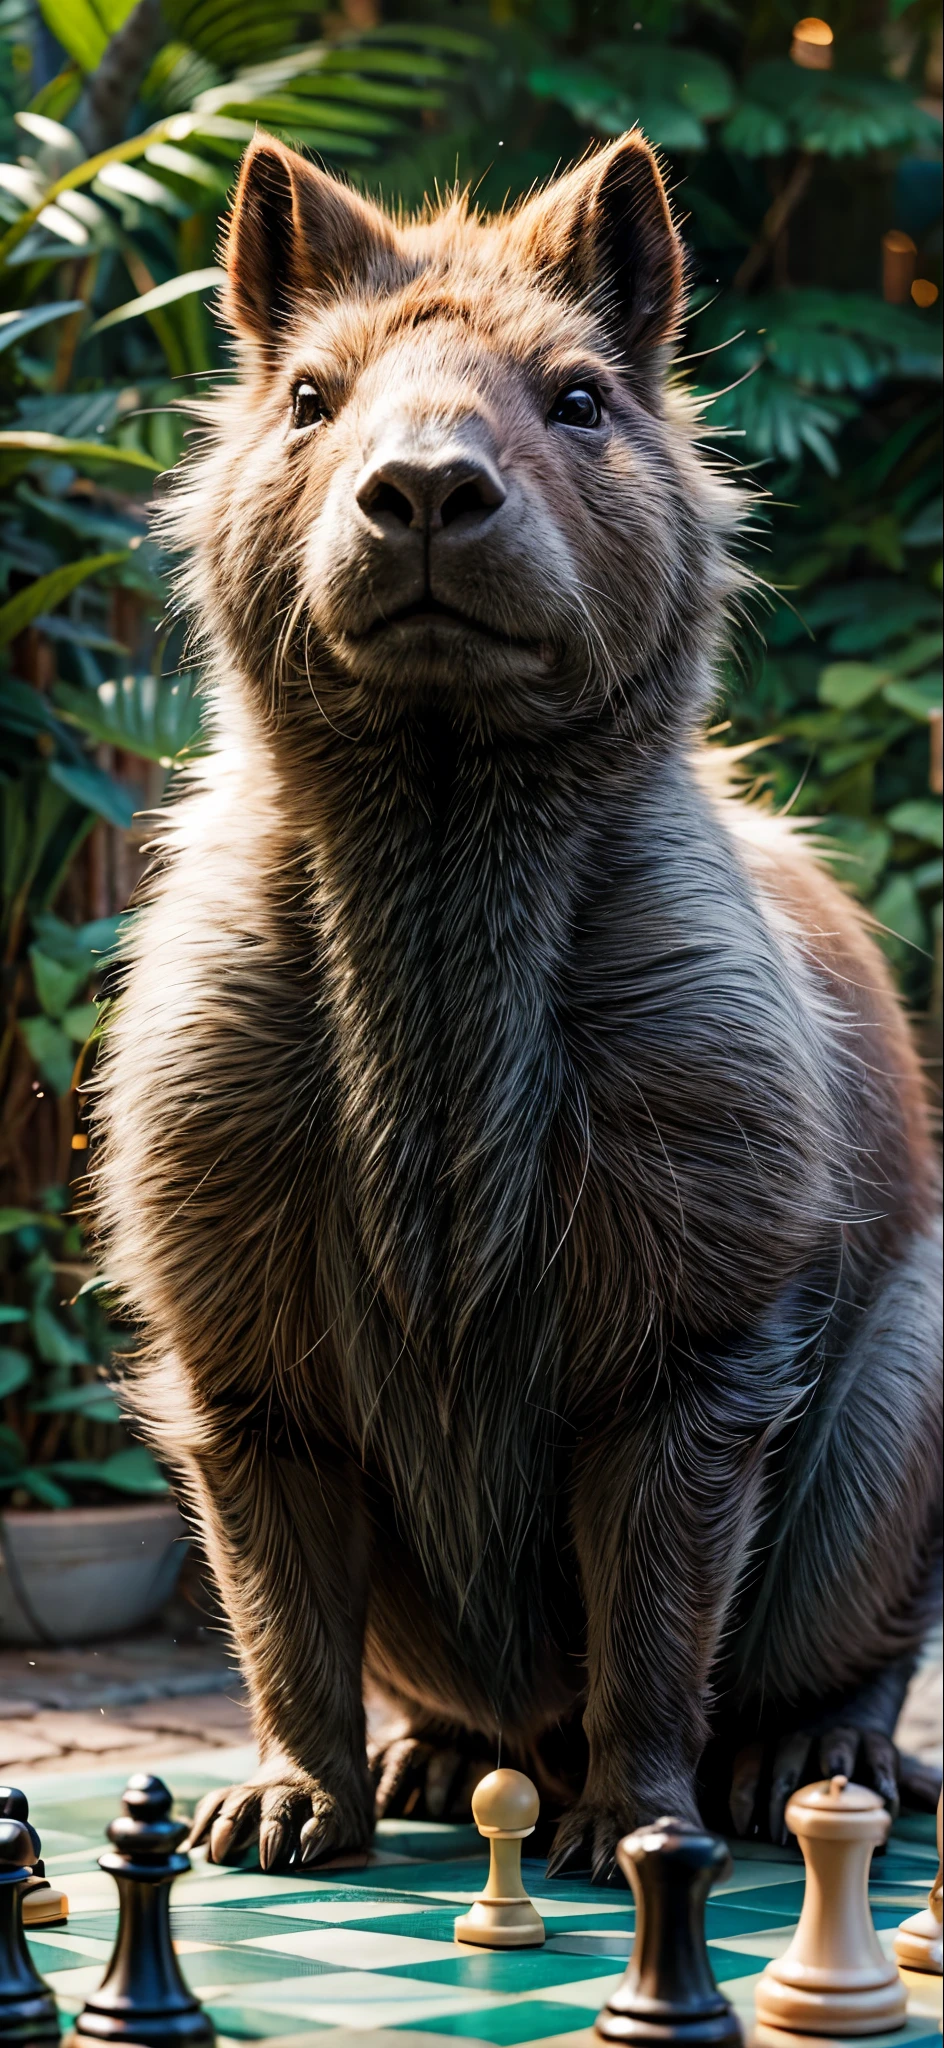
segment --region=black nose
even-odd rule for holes
[[[379,459],[363,473],[355,493],[361,509],[375,523],[394,531],[398,528],[436,530],[462,522],[463,528],[479,526],[498,509],[507,493],[495,469],[475,455],[444,458],[403,455]]]

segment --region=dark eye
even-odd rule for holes
[[[551,407],[548,417],[550,423],[586,429],[596,427],[600,423],[602,412],[599,396],[593,388],[575,385],[562,392]]]
[[[321,395],[313,384],[308,381],[301,381],[294,389],[292,423],[295,428],[304,428],[315,424],[325,417],[326,408]]]

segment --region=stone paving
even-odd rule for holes
[[[145,1635],[71,1649],[0,1649],[0,1772],[13,1777],[16,1770],[69,1771],[110,1764],[131,1770],[148,1768],[171,1755],[240,1747],[252,1741],[252,1732],[243,1687],[220,1635],[207,1631],[184,1641],[158,1629]],[[940,1633],[929,1644],[911,1686],[898,1731],[900,1748],[940,1765],[942,1752],[942,1675]]]
[[[65,1649],[23,1648],[0,1650],[0,1769],[8,1775],[18,1766],[70,1772],[91,1764],[125,1763],[130,1771],[179,1752],[235,1746],[251,1741],[251,1728],[240,1680],[220,1638],[207,1632],[200,1638],[183,1641],[159,1630],[102,1644]]]

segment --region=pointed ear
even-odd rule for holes
[[[393,255],[393,227],[375,207],[272,137],[259,133],[250,144],[243,159],[225,249],[228,279],[224,299],[224,312],[238,334],[272,349],[302,302],[343,288],[356,279],[366,282]]]
[[[523,254],[561,287],[596,307],[614,333],[631,369],[635,358],[675,339],[682,312],[683,256],[655,155],[637,129],[585,160],[524,206],[518,220],[525,239]]]

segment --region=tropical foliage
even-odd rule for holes
[[[407,205],[458,176],[498,205],[598,139],[638,122],[664,152],[691,256],[692,314],[683,374],[705,398],[706,443],[763,489],[753,517],[759,602],[736,636],[722,717],[772,798],[818,818],[849,885],[871,903],[910,999],[926,1010],[939,925],[941,808],[929,787],[929,733],[940,698],[940,307],[909,296],[909,260],[932,298],[940,277],[940,45],[928,0],[837,2],[828,69],[795,42],[788,0],[383,0],[352,0],[336,11],[230,0],[0,0],[0,917],[7,1007],[0,1049],[0,1318],[9,1325],[0,1354],[0,1494],[44,1504],[162,1483],[146,1455],[126,1439],[113,1395],[123,1342],[102,1309],[75,1218],[85,1151],[82,1102],[119,922],[141,868],[133,814],[158,805],[169,770],[201,745],[199,678],[187,669],[179,628],[164,616],[168,565],[147,530],[147,503],[157,477],[181,452],[186,422],[175,402],[227,367],[213,312],[220,222],[238,156],[257,122]],[[912,238],[904,275],[882,277],[882,235],[893,228]]]

